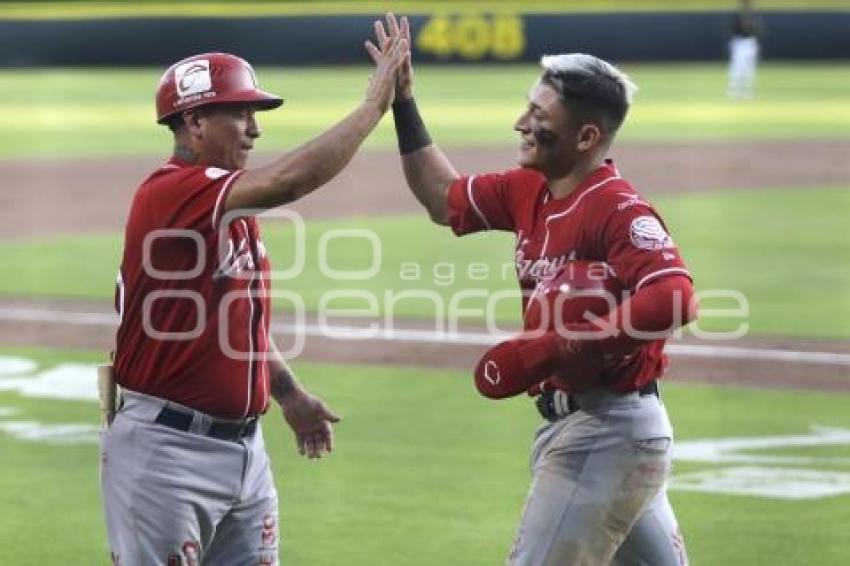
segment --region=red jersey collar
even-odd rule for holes
[[[180,168],[192,166],[192,164],[183,160],[176,156],[172,155],[161,168]]]
[[[613,160],[611,159],[605,159],[603,164],[591,173],[580,183],[578,187],[569,194],[561,199],[562,202],[573,201],[589,190],[595,187],[601,183],[612,178],[619,178],[619,172]],[[547,201],[556,200],[551,193],[547,184]]]

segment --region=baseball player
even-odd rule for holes
[[[732,36],[729,42],[729,48],[730,60],[729,65],[727,95],[734,99],[745,99],[752,98],[754,93],[754,84],[759,54],[759,46],[758,37],[760,30],[760,23],[757,15],[753,12],[751,0],[742,0],[739,12],[734,16],[731,27]]]
[[[460,175],[445,155],[431,140],[412,97],[412,71],[409,55],[399,70],[393,112],[405,177],[412,191],[436,224],[450,226],[458,236],[489,229],[516,233],[515,265],[526,308],[535,292],[551,298],[553,290],[569,299],[569,283],[589,278],[588,264],[602,265],[629,294],[600,319],[590,322],[561,321],[564,328],[553,332],[548,325],[493,347],[475,369],[475,385],[486,398],[502,398],[527,392],[540,396],[537,404],[546,420],[535,437],[532,453],[533,481],[508,563],[525,566],[628,565],[674,566],[687,563],[685,548],[664,488],[672,455],[672,430],[656,384],[667,364],[662,351],[667,335],[693,317],[691,277],[656,210],[625,181],[613,162],[605,158],[628,109],[635,85],[617,68],[588,54],[571,54],[542,57],[543,72],[528,94],[528,103],[513,126],[520,136],[519,167],[500,174]],[[384,47],[400,37],[409,38],[409,22],[387,15],[387,27],[376,21],[377,46]],[[381,51],[374,45],[368,48],[377,61]]]
[[[143,182],[135,194],[126,227],[124,255],[118,278],[116,304],[120,317],[114,370],[124,400],[102,440],[102,493],[113,564],[124,566],[265,565],[278,564],[278,503],[258,418],[268,409],[270,397],[277,401],[303,455],[314,459],[332,450],[332,426],[339,418],[299,383],[270,340],[270,266],[255,213],[299,199],[332,179],[347,163],[390,106],[394,93],[394,75],[409,47],[400,39],[380,53],[363,102],[327,131],[265,167],[245,169],[246,161],[260,133],[255,112],[277,108],[284,100],[259,88],[251,65],[227,53],[207,53],[183,59],[165,71],[156,93],[157,122],[168,126],[174,135],[174,155]]]

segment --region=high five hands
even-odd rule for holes
[[[365,46],[373,61],[379,66],[374,75],[378,75],[382,61],[402,45],[404,51],[400,64],[394,67],[394,100],[398,101],[412,98],[412,90],[413,74],[410,48],[411,44],[410,25],[407,17],[400,17],[400,23],[392,13],[387,13],[386,18],[386,28],[382,20],[377,20],[374,24],[375,36],[377,46],[370,40],[365,41]]]

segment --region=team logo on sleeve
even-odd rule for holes
[[[641,216],[634,219],[631,224],[630,231],[630,237],[634,246],[640,249],[651,250],[658,250],[674,248],[675,244],[657,218],[653,216]]]

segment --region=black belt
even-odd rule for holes
[[[207,430],[199,434],[222,440],[236,442],[245,437],[253,435],[257,427],[257,418],[253,417],[242,422],[213,421]],[[156,423],[185,432],[189,432],[193,419],[192,414],[181,411],[168,407],[164,407],[155,419]]]
[[[555,422],[576,411],[581,410],[576,395],[568,394],[554,390],[548,390],[537,397],[535,404],[541,416],[545,419],[551,422]],[[653,380],[636,391],[641,396],[653,395],[659,397],[659,392],[657,381]],[[560,401],[566,396],[566,406],[556,398],[559,392],[561,396]]]

